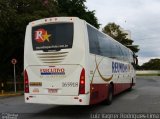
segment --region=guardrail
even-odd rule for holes
[[[160,75],[160,70],[137,70],[136,73],[138,75]]]

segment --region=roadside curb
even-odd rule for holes
[[[23,95],[23,93],[15,93],[17,94],[13,93],[7,93],[5,94],[0,94],[0,98],[10,97]]]

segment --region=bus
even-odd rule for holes
[[[136,80],[134,65],[136,64],[134,54],[132,51],[109,36],[103,33],[85,21],[80,19],[76,17],[54,17],[52,18],[47,18],[34,21],[29,23],[26,28],[25,40],[24,53],[24,95],[26,103],[51,104],[60,105],[87,105],[96,104],[102,102],[106,104],[111,104],[113,96],[127,89],[131,89],[135,84],[135,78]]]

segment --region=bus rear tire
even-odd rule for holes
[[[113,84],[109,85],[108,92],[108,96],[106,100],[105,99],[104,104],[108,105],[112,104],[113,96],[113,85],[111,85]]]

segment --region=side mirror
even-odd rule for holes
[[[136,65],[137,67],[138,63],[138,56],[134,54],[133,55],[134,65]]]
[[[138,58],[136,56],[135,60],[135,64],[138,65]]]

